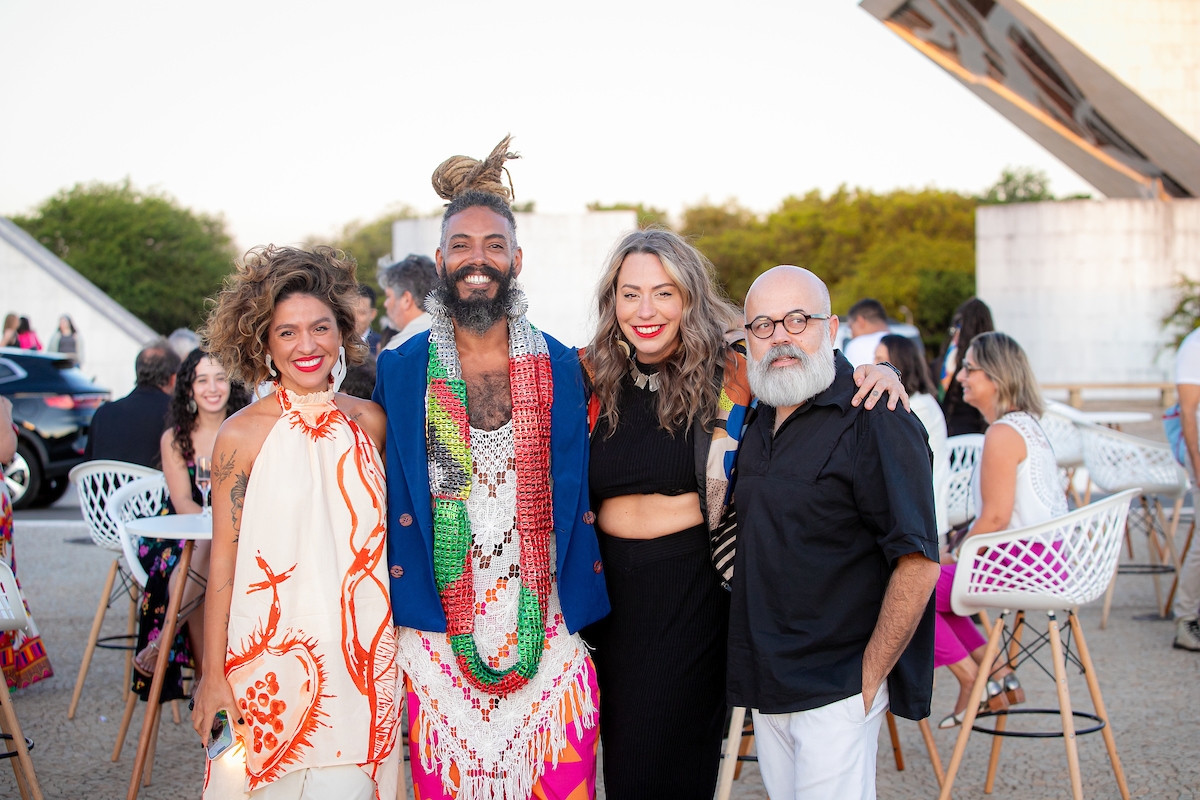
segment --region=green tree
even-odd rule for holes
[[[416,218],[420,216],[412,207],[402,204],[387,211],[377,218],[368,222],[357,220],[345,224],[332,242],[310,236],[306,241],[307,247],[325,243],[342,250],[354,257],[358,264],[357,279],[373,288],[377,295],[377,308],[383,312],[383,292],[377,281],[378,262],[381,257],[390,255],[392,251],[392,223],[398,220]]]
[[[1191,280],[1187,276],[1180,274],[1174,287],[1176,298],[1176,305],[1162,320],[1164,330],[1173,333],[1173,347],[1177,349],[1185,337],[1200,326],[1200,281]]]
[[[197,327],[205,316],[204,300],[219,289],[223,278],[230,270],[234,251],[223,217],[198,213],[182,207],[167,194],[138,191],[127,180],[118,184],[78,184],[49,198],[29,217],[17,217],[12,220],[129,311],[157,331],[165,334],[178,327]]]
[[[996,204],[1049,201],[1055,199],[1049,188],[1049,180],[1043,171],[1028,167],[1004,168],[1001,178],[979,198],[979,203],[987,205]]]
[[[626,203],[618,203],[606,205],[596,201],[587,205],[587,209],[591,211],[609,211],[632,210],[637,212],[637,224],[639,229],[645,229],[653,225],[669,226],[667,211],[653,207],[648,207],[641,203],[634,204]]]
[[[815,191],[785,199],[778,208],[761,217],[731,201],[718,206],[707,203],[685,209],[683,230],[711,260],[730,296],[740,301],[757,275],[777,264],[796,264],[816,271],[829,286],[835,312],[843,312],[859,298],[876,297],[894,317],[902,318],[901,305],[910,310],[928,345],[939,344],[954,308],[974,292],[974,199],[950,192],[897,190],[883,195],[842,187],[827,197]]]

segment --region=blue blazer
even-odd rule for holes
[[[425,397],[428,374],[429,332],[422,332],[394,350],[385,350],[379,358],[373,399],[387,414],[388,559],[394,624],[430,632],[446,632],[446,620],[433,573],[433,525],[426,445],[426,416]],[[552,366],[551,463],[553,519],[556,541],[558,593],[567,629],[573,633],[605,616],[610,609],[588,493],[589,444],[586,394],[577,352],[546,336]]]

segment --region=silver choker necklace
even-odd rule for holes
[[[636,361],[630,358],[630,373],[634,380],[635,386],[640,389],[644,389],[648,388],[650,392],[657,392],[660,386],[658,371],[647,375],[639,370]]]

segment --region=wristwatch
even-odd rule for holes
[[[896,373],[897,378],[902,380],[902,374],[900,370],[896,367],[888,362],[884,361],[877,364],[877,366],[887,367]]]

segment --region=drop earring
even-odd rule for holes
[[[196,414],[198,409],[195,399],[191,398],[188,402],[186,407],[188,412],[191,414]]]
[[[278,378],[278,374],[273,365],[272,358],[268,352],[265,356],[265,361],[269,374],[272,378],[276,379]]]
[[[340,346],[338,360],[331,371],[329,378],[333,392],[339,391],[347,371],[344,346]]]
[[[616,340],[617,345],[622,351],[627,359],[631,359],[632,355],[630,345],[617,333]]]

